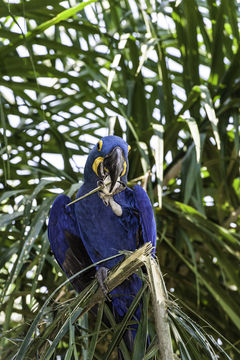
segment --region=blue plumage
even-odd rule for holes
[[[66,252],[69,246],[65,240],[65,234],[62,228],[66,228],[72,234],[78,236],[79,232],[74,210],[72,207],[64,207],[72,200],[65,195],[59,195],[55,201],[52,207],[49,218],[49,228],[48,226],[49,238],[51,243],[51,247],[56,259],[61,266],[65,260]],[[64,210],[59,212],[59,209]]]
[[[77,199],[100,185],[105,185],[102,190],[89,196],[70,206],[66,207],[70,200],[67,196],[63,195],[58,196],[51,209],[49,221],[49,238],[52,250],[58,262],[67,275],[70,276],[86,266],[117,254],[121,250],[133,251],[144,243],[150,241],[155,248],[156,242],[156,227],[151,203],[145,191],[138,184],[132,189],[126,187],[128,167],[128,144],[122,139],[116,136],[108,136],[99,141],[89,154],[84,171],[84,182],[77,194]],[[137,275],[133,275],[126,281],[111,292],[113,309],[118,319],[124,315],[141,286],[141,282]],[[86,279],[77,279],[73,284],[79,292],[87,283]],[[119,262],[119,258],[105,261],[103,265],[109,269]],[[139,320],[140,314],[140,308],[135,315]],[[88,275],[93,278],[92,270]],[[131,351],[131,340],[128,345]],[[134,331],[131,336],[134,337]]]
[[[114,214],[110,206],[105,206],[103,202],[96,193],[86,198],[75,204],[75,212],[78,219],[84,218],[84,222],[79,222],[79,226],[80,236],[93,263],[117,254],[119,250],[136,250],[136,234],[139,226],[137,214],[133,213],[134,207],[134,200],[133,191],[129,189],[125,189],[124,191],[114,196],[114,200],[122,207],[123,213],[121,217]],[[80,189],[77,195],[78,198],[93,189],[92,188],[84,184]],[[104,266],[111,268],[119,262],[119,258],[118,258],[107,261]],[[129,202],[126,201],[126,195],[129,199]]]

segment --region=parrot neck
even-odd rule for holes
[[[99,196],[102,200],[104,204],[104,205],[109,206],[111,207],[113,212],[118,216],[122,216],[122,207],[114,200],[114,196],[124,190],[125,190],[126,186],[121,182],[120,177],[118,179],[112,191],[113,192],[110,192],[111,186],[111,180],[110,176],[108,176],[102,181],[98,181],[98,185],[106,185],[103,189],[98,192]]]

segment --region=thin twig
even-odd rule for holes
[[[111,184],[111,181],[105,184],[103,184],[94,189],[80,197],[67,204],[66,206],[69,206],[89,196],[99,191],[100,190],[101,190],[105,187]]]

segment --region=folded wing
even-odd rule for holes
[[[155,252],[156,242],[156,225],[153,211],[151,203],[149,198],[147,194],[141,186],[137,185],[133,187],[133,190],[136,210],[138,211],[140,225],[141,231],[141,241],[142,243],[151,242],[154,248],[154,252]]]
[[[48,234],[51,247],[55,257],[63,271],[66,273],[67,277],[70,277],[78,272],[91,265],[92,263],[81,240],[79,233],[77,221],[74,210],[74,205],[66,206],[71,200],[67,195],[59,195],[55,200],[52,206],[49,217]],[[85,288],[94,277],[95,273],[95,268],[86,271],[81,277],[81,275],[73,279],[72,283],[75,289],[79,292]]]

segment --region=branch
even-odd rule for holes
[[[167,293],[160,268],[152,256],[148,256],[146,263],[146,266],[150,283],[150,289],[152,294],[152,298],[154,313],[155,323],[158,340],[159,346],[160,356],[161,360],[174,360],[170,330],[168,319],[167,306],[167,302],[168,298]]]
[[[118,266],[111,270],[106,280],[106,286],[110,292],[124,281],[141,267],[145,265],[147,269],[152,296],[156,326],[159,343],[159,349],[161,356],[161,360],[173,360],[169,327],[167,320],[167,313],[166,308],[167,294],[164,290],[163,282],[160,270],[152,255],[152,245],[150,242],[145,244],[140,248],[126,256],[126,257]],[[36,352],[36,346],[39,350],[40,358],[45,359],[47,353],[48,359],[54,349],[54,341],[60,341],[69,329],[69,319],[73,322],[81,317],[98,303],[106,299],[101,289],[98,285],[96,278],[91,284],[65,306],[62,307],[54,321],[46,328],[32,341],[24,352],[30,359]]]
[[[130,276],[137,271],[137,269],[144,265],[152,252],[152,246],[150,242],[148,242],[128,256],[126,258],[118,267],[113,269],[109,274],[108,278],[106,280],[106,285],[109,292],[110,292],[124,281]],[[106,299],[105,297],[100,287],[99,287],[95,294],[91,297],[90,302],[87,306],[86,311],[88,311],[95,305],[99,302]]]
[[[232,222],[236,222],[238,218],[240,215],[240,206],[239,208],[233,211],[228,219],[223,223],[223,227],[228,228],[229,228],[229,227]]]
[[[172,179],[177,177],[181,171],[182,163],[184,159],[184,157],[180,159],[179,159],[175,165],[170,169],[164,177],[163,182],[163,186],[167,186],[168,182]]]

